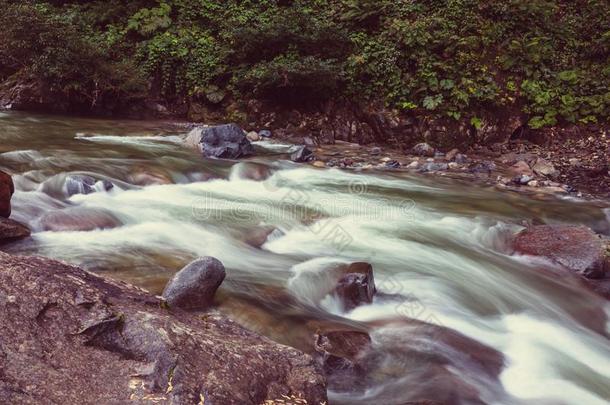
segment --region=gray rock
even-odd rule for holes
[[[412,150],[413,154],[421,156],[433,157],[434,156],[436,151],[433,147],[426,143],[420,143],[416,145],[412,148]]]
[[[428,163],[423,164],[419,170],[422,172],[428,172],[443,171],[448,169],[449,165],[446,163],[430,162],[426,162]]]
[[[315,159],[315,157],[312,151],[305,146],[300,146],[291,154],[290,158],[293,162],[302,163],[311,161]]]
[[[470,172],[475,173],[490,173],[497,168],[494,162],[490,161],[483,161],[474,165],[469,168]]]
[[[397,169],[395,168],[400,168],[401,164],[398,161],[394,160],[390,160],[385,163],[385,166],[388,168]]]
[[[185,141],[187,145],[197,148],[205,157],[209,157],[225,159],[237,159],[249,156],[254,153],[254,149],[244,133],[236,124],[225,124],[216,126],[195,128],[190,132]]]
[[[470,161],[468,157],[467,156],[460,153],[459,153],[455,155],[454,161],[459,164],[464,164],[469,162]]]
[[[381,148],[377,147],[373,147],[370,151],[370,154],[373,155],[377,155],[381,154]]]
[[[225,268],[220,261],[212,257],[203,257],[192,262],[175,274],[173,278],[169,281],[164,290],[162,296],[171,307],[176,307],[189,310],[205,310],[211,305],[216,291],[226,276]]]
[[[513,181],[514,181],[515,184],[522,185],[526,185],[534,179],[532,176],[523,174],[525,175],[516,176]]]
[[[539,158],[534,165],[532,169],[537,174],[542,176],[555,177],[558,173],[553,164],[543,158]]]
[[[82,404],[94,402],[112,404],[143,403],[255,405],[285,401],[285,396],[302,397],[309,405],[327,402],[325,379],[319,367],[310,356],[253,333],[214,311],[203,316],[176,309],[167,309],[160,300],[147,292],[127,284],[106,279],[80,269],[47,258],[11,256],[0,252],[0,323],[11,326],[0,330],[1,351],[0,402],[8,404]]]
[[[271,138],[272,136],[272,132],[269,130],[268,130],[265,129],[258,132],[258,135],[263,138]]]

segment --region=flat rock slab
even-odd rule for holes
[[[592,230],[585,226],[565,225],[541,225],[529,227],[516,235],[513,246],[515,253],[525,255],[542,256],[578,274],[591,279],[603,278],[605,274],[605,244]]]
[[[254,404],[300,397],[309,404],[319,404],[327,401],[325,380],[311,357],[294,349],[280,345],[245,329],[216,313],[199,314],[167,309],[159,299],[136,287],[102,278],[78,268],[45,258],[13,256],[0,252],[0,320],[5,327],[0,329],[0,403],[50,403],[81,404],[89,403]]]

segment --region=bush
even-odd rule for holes
[[[100,33],[90,32],[72,22],[70,14],[56,14],[52,8],[46,4],[36,4],[32,2],[14,3],[0,2],[3,11],[0,17],[0,23],[3,28],[0,40],[0,73],[5,80],[13,76],[19,76],[20,81],[40,83],[41,93],[67,101],[71,108],[93,109],[97,104],[114,99],[130,98],[143,95],[145,88],[145,81],[136,67],[129,59],[109,60],[103,37]]]
[[[0,21],[5,28],[0,34],[0,80],[19,73],[43,82],[49,88],[81,103],[94,104],[105,98],[161,97],[171,103],[203,95],[217,103],[227,94],[237,101],[257,96],[281,104],[318,104],[329,98],[347,98],[365,103],[383,101],[387,105],[415,113],[475,122],[488,111],[519,110],[528,115],[532,128],[568,123],[607,121],[610,108],[610,10],[606,0],[332,0],[203,0],[17,1],[0,0],[3,10]]]

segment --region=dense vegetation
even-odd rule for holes
[[[281,104],[315,105],[330,98],[363,101],[381,101],[391,108],[468,120],[476,127],[479,112],[510,108],[526,112],[532,128],[567,123],[607,121],[610,110],[610,6],[607,0],[201,0],[170,0],[16,1],[0,0],[0,80],[34,80],[47,90],[80,106],[153,97],[173,104],[187,100],[217,103],[258,98]]]

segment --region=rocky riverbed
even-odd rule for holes
[[[147,123],[90,121],[36,116],[27,118],[0,116],[6,122],[0,166],[8,175],[1,177],[3,220],[24,232],[4,239],[0,259],[0,317],[13,327],[1,332],[2,354],[1,395],[10,403],[38,403],[47,397],[63,403],[121,402],[127,399],[164,403],[407,404],[520,404],[531,401],[602,404],[608,393],[603,362],[608,356],[608,203],[576,198],[578,194],[564,188],[557,164],[542,152],[513,156],[504,151],[439,151],[426,144],[416,145],[407,151],[345,143],[322,145],[305,141],[291,146],[271,132],[246,133],[233,126],[187,130]],[[516,184],[513,169],[533,172],[534,181],[558,181],[559,186]],[[506,187],[498,186],[498,176],[511,179]],[[209,158],[217,153],[241,159]],[[566,192],[540,189],[560,187]]]

